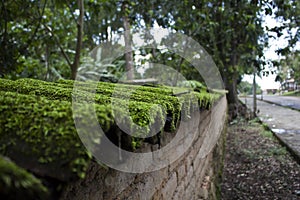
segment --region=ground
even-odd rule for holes
[[[227,134],[226,154],[224,166],[222,186],[221,185],[222,199],[227,200],[239,199],[243,200],[248,199],[263,200],[268,199],[272,200],[279,199],[295,200],[300,198],[300,166],[280,144],[273,136],[271,132],[265,129],[255,120],[247,122],[242,119],[234,121],[229,125]]]

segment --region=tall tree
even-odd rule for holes
[[[45,25],[47,31],[51,34],[59,48],[63,56],[68,64],[70,68],[71,73],[70,77],[71,79],[75,79],[77,74],[77,70],[80,64],[80,60],[82,47],[83,40],[84,20],[84,11],[85,13],[84,6],[84,0],[77,0],[77,7],[79,11],[79,14],[77,18],[77,20],[75,16],[74,4],[67,1],[65,2],[60,2],[62,5],[62,7],[67,6],[70,13],[69,14],[72,18],[73,19],[77,29],[76,40],[75,50],[75,54],[72,62],[66,51],[63,47],[61,43],[59,38],[53,30],[52,32],[52,28],[47,25]]]
[[[39,40],[41,27],[42,22],[45,11],[47,0],[43,1],[23,1],[18,0],[14,1],[1,1],[0,6],[0,49],[0,77],[1,77],[8,73],[22,70],[20,66],[23,59],[22,57],[30,55],[32,50],[33,50],[32,46],[39,48],[40,46]]]
[[[78,0],[77,2],[69,1],[30,0],[21,1],[18,0],[14,1],[0,1],[1,19],[0,40],[1,46],[6,48],[1,48],[0,59],[0,76],[5,76],[13,78],[26,77],[38,78],[43,79],[48,77],[48,73],[52,71],[57,74],[61,73],[66,77],[67,74],[73,79],[76,75],[76,71],[80,62],[80,54],[82,45],[83,37],[84,9],[84,0]],[[66,62],[69,67],[69,72],[67,73],[64,66]],[[76,8],[79,12],[77,17]],[[59,50],[63,56],[58,54]]]
[[[77,70],[80,64],[81,51],[82,47],[83,37],[84,16],[84,0],[77,0],[77,2],[79,10],[79,15],[77,23],[77,33],[76,50],[73,64],[69,67],[71,67],[71,79],[75,79],[76,78]]]
[[[296,0],[276,0],[272,2],[270,2],[270,6],[274,7],[275,12],[274,13],[275,17],[280,23],[280,25],[278,25],[268,31],[272,31],[276,33],[278,37],[282,36],[285,30],[288,34],[288,44],[289,45],[284,48],[278,50],[278,53],[285,55],[289,54],[296,45],[299,44],[300,40],[300,2]]]
[[[123,17],[122,17],[124,29],[125,50],[125,56],[126,66],[125,66],[127,74],[127,79],[129,80],[133,80],[134,78],[133,59],[132,51],[131,34],[131,29],[129,15],[130,13],[129,2],[125,0],[122,3],[122,7]]]
[[[225,83],[225,87],[229,92],[227,96],[229,104],[238,104],[237,91],[237,82],[241,74],[251,72],[253,64],[260,69],[258,58],[262,57],[263,42],[260,42],[264,34],[259,13],[264,6],[255,1],[249,1],[245,0],[241,1],[234,0],[212,1],[177,1],[170,1],[164,4],[165,8],[161,9],[161,16],[173,19],[168,21],[163,19],[156,20],[163,26],[169,26],[190,36],[197,40],[213,57],[216,63],[219,68]]]
[[[276,38],[285,37],[284,39],[288,41],[288,45],[279,49],[277,49],[277,53],[282,56],[280,62],[273,61],[273,65],[278,68],[278,74],[275,80],[281,82],[288,78],[294,78],[299,84],[300,80],[300,74],[299,59],[300,27],[300,2],[295,0],[277,0],[270,2],[269,6],[273,8],[276,11],[273,13],[271,12],[278,22],[276,26],[268,30],[269,33],[274,33],[278,37]],[[272,38],[275,37],[274,34],[270,34]]]

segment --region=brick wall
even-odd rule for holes
[[[138,174],[121,172],[113,169],[106,168],[94,162],[90,166],[86,178],[72,183],[67,186],[61,195],[60,199],[89,200],[124,199],[129,200],[142,199],[176,199],[180,200],[185,199],[216,199],[218,195],[218,183],[220,171],[222,167],[225,133],[225,128],[227,103],[224,97],[214,105],[212,109],[194,115],[190,121],[182,122],[183,129],[191,130],[190,127],[193,126],[193,131],[195,131],[196,135],[190,148],[177,160],[170,165],[162,169],[156,171]],[[162,140],[162,145],[166,144],[172,140],[172,134],[164,133]],[[152,149],[149,146],[144,149]],[[201,121],[198,125],[194,123]]]

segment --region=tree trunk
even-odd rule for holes
[[[230,61],[230,66],[228,66],[232,69],[227,69],[227,80],[228,78],[226,85],[228,89],[227,99],[229,104],[237,104],[239,103],[237,95],[237,88],[238,70],[237,68],[238,60],[236,49],[236,41],[232,41],[232,53]]]
[[[127,2],[123,2],[122,8],[123,10],[124,15],[123,16],[123,24],[125,32],[124,34],[125,46],[125,58],[126,64],[125,68],[127,73],[127,80],[133,80],[134,78],[133,61],[132,48],[131,43],[130,24],[127,12],[128,6]]]
[[[237,89],[237,81],[236,76],[235,78],[233,74],[232,77],[232,78],[226,80],[225,84],[226,88],[228,91],[227,96],[227,100],[229,104],[238,104]]]
[[[230,121],[235,118],[236,118],[239,112],[240,103],[238,99],[237,92],[237,81],[238,73],[236,72],[232,72],[234,73],[225,73],[225,77],[223,77],[225,85],[226,90],[228,90],[228,93],[226,94],[228,103],[228,113],[229,121]]]
[[[253,113],[255,116],[257,109],[257,100],[256,96],[257,98],[256,93],[256,89],[257,91],[256,86],[256,72],[254,69],[253,78]]]
[[[80,64],[80,57],[82,44],[83,36],[83,30],[84,20],[83,22],[84,14],[84,1],[82,0],[78,0],[77,3],[78,3],[79,11],[79,16],[77,24],[77,36],[76,51],[73,64],[71,66],[71,79],[76,80],[77,70]]]
[[[228,66],[225,74],[226,74],[225,84],[226,88],[228,91],[227,95],[227,99],[229,106],[229,120],[237,117],[239,110],[240,103],[237,94],[237,89],[238,71],[237,67],[238,63],[237,46],[236,40],[232,40],[231,44],[232,48],[232,52],[230,60],[230,65]]]

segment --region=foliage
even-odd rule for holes
[[[100,62],[96,62],[92,60],[88,57],[87,57],[83,59],[83,63],[78,69],[78,73],[79,73],[76,79],[79,80],[83,81],[90,80],[95,80],[99,79],[101,81],[112,82],[116,82],[120,79],[122,74],[124,71],[124,63],[122,60],[115,63],[117,64],[105,64]]]
[[[47,199],[48,195],[49,195],[48,190],[41,182],[41,181],[31,174],[25,170],[21,168],[7,158],[0,156],[0,193],[1,197],[8,200],[21,199]]]
[[[274,66],[277,67],[278,72],[278,76],[276,77],[276,81],[284,82],[287,79],[293,78],[297,81],[300,82],[299,65],[299,53],[300,31],[300,5],[299,1],[291,0],[277,0],[270,2],[270,8],[272,7],[274,10],[273,14],[278,22],[278,25],[270,29],[268,29],[269,37],[278,38],[283,38],[288,41],[287,45],[276,50],[281,57],[279,62],[273,61]]]
[[[239,83],[238,88],[239,92],[243,94],[249,95],[253,94],[253,84],[250,83],[246,81],[241,81],[243,82]],[[259,85],[257,83],[256,85],[256,92],[257,94],[261,94],[262,92],[262,91]]]
[[[77,21],[75,12],[76,8],[76,4],[65,1],[61,2],[55,1],[42,0],[26,1],[17,0],[15,1],[5,1],[0,4],[1,13],[0,22],[1,20],[0,39],[1,47],[0,66],[0,77],[7,77],[15,79],[22,77],[27,77],[50,80],[56,77],[51,71],[58,71],[63,77],[67,77],[71,74],[65,70],[70,67],[67,59],[71,60],[75,59]],[[34,63],[37,65],[31,66],[30,63]]]
[[[282,82],[288,79],[294,78],[295,81],[299,83],[300,81],[300,60],[299,51],[294,51],[296,52],[292,52],[288,55],[285,55],[285,58],[281,59],[278,64],[278,71],[279,71],[277,79],[278,79],[278,81]]]
[[[83,125],[82,129],[91,126],[87,116],[91,113],[89,105],[93,105],[95,109],[97,118],[104,132],[111,134],[111,128],[115,128],[114,112],[118,112],[121,123],[125,124],[136,136],[149,133],[151,124],[159,120],[161,124],[165,124],[163,114],[172,118],[168,125],[173,132],[176,128],[179,118],[188,119],[195,108],[208,109],[222,94],[191,92],[177,97],[172,95],[175,88],[159,86],[155,87],[116,84],[103,82],[82,82],[63,80],[53,83],[30,79],[21,79],[14,81],[0,78],[0,100],[1,104],[0,111],[1,138],[0,147],[0,153],[11,158],[23,167],[37,173],[41,173],[54,178],[65,181],[78,177],[83,177],[91,159],[90,153],[85,151],[77,135],[72,113],[72,99],[79,103],[85,102],[80,108],[80,116],[75,116],[75,120],[80,121]],[[93,149],[101,143],[101,135],[88,133]],[[133,149],[137,148],[144,141],[133,139],[131,144]],[[127,107],[132,120],[128,118]],[[133,123],[140,125],[133,127]],[[117,109],[113,103],[118,104]],[[25,160],[31,162],[23,162]]]
[[[11,158],[15,161],[22,163],[23,167],[35,172],[41,172],[60,180],[68,180],[73,177],[77,176],[82,177],[87,167],[90,157],[82,146],[81,142],[76,134],[76,130],[72,116],[71,103],[66,101],[48,100],[40,96],[19,94],[14,92],[5,92],[1,91],[1,118],[0,123],[2,128],[0,132],[1,138],[0,153]],[[105,106],[98,109],[100,121],[107,121],[107,117],[103,116]],[[35,167],[30,167],[33,163]],[[44,164],[47,164],[47,168],[45,168]],[[27,162],[23,162],[24,158]],[[57,169],[60,169],[58,173]]]
[[[88,50],[103,42],[114,43],[113,35],[124,29],[123,24],[124,16],[127,16],[133,31],[141,28],[152,27],[156,24],[169,29],[183,33],[192,37],[204,47],[213,57],[218,66],[226,84],[226,88],[235,92],[236,88],[231,88],[230,83],[234,84],[240,75],[253,72],[252,64],[260,70],[264,64],[262,52],[266,37],[263,32],[261,20],[261,14],[270,15],[274,14],[277,18],[283,22],[282,26],[267,31],[273,31],[280,35],[286,27],[290,30],[290,46],[295,46],[299,38],[299,3],[295,1],[245,1],[239,2],[230,0],[218,1],[203,1],[199,2],[191,1],[140,1],[134,0],[126,1],[126,9],[122,9],[123,1],[85,0],[84,5],[84,33],[82,55]],[[18,0],[14,1],[7,1],[1,4],[1,21],[0,40],[2,48],[0,56],[0,76],[16,79],[22,77],[28,77],[46,80],[54,80],[60,77],[70,77],[70,71],[68,65],[74,60],[76,48],[79,7],[75,1],[49,1],[45,0],[23,1]],[[150,52],[154,60],[173,67],[181,73],[188,79],[202,80],[188,63],[178,57],[157,50]],[[107,73],[108,77],[118,72],[121,67],[112,67]],[[146,34],[145,39],[152,40]]]
[[[194,91],[206,91],[207,89],[201,82],[194,80],[187,80],[189,81],[184,81],[181,83],[183,87],[185,87],[189,88],[189,87],[193,88]]]
[[[300,92],[298,91],[293,91],[291,92],[286,92],[282,95],[285,96],[300,96]]]
[[[274,1],[270,1],[270,7],[276,8],[274,14],[276,18],[280,23],[280,25],[273,28],[268,31],[276,33],[277,37],[281,37],[283,35],[284,31],[287,31],[288,35],[286,38],[289,41],[287,46],[277,50],[278,53],[283,55],[287,55],[291,52],[292,52],[294,47],[295,47],[299,44],[300,38],[300,22],[299,18],[300,14],[300,5],[299,1],[293,0],[278,0]]]

